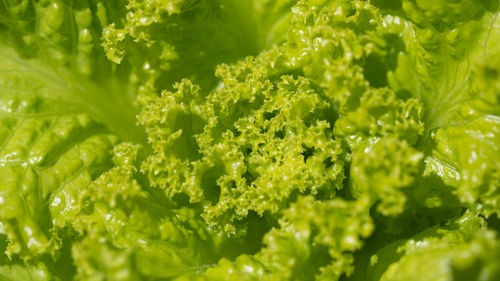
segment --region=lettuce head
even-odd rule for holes
[[[498,0],[73,0],[4,0],[0,2],[0,280],[180,281],[281,280],[387,281],[500,281],[500,4]]]

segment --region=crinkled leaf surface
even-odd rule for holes
[[[109,0],[7,0],[0,2],[0,280],[212,280],[357,280],[394,281],[398,280],[497,281],[500,277],[499,239],[500,193],[500,31],[498,0],[394,0]]]

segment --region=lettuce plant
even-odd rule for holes
[[[0,3],[0,280],[117,280],[195,280],[204,281],[245,280],[491,281],[500,280],[500,37],[499,0],[96,0],[5,0]]]

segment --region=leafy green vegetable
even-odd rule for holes
[[[499,0],[371,0],[77,0],[5,0],[0,3],[0,280],[211,280],[362,280],[495,281],[500,280],[500,48]]]

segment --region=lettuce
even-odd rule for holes
[[[212,280],[362,280],[385,281],[408,280],[491,281],[500,280],[500,96],[500,25],[498,0],[394,0],[108,0],[7,0],[0,2],[0,280]]]

